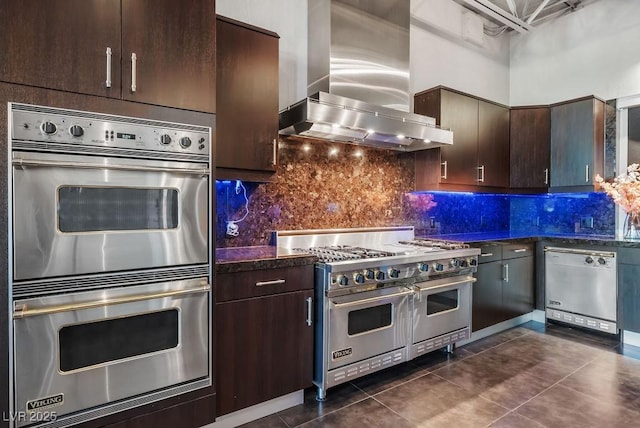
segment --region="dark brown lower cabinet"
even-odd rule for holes
[[[476,275],[477,281],[473,286],[472,317],[472,331],[476,331],[525,314],[531,312],[534,308],[535,289],[534,264],[534,245],[530,243],[520,245],[512,243],[503,244],[493,243],[481,246],[480,262]]]
[[[310,326],[313,289],[278,292],[278,287],[287,289],[287,284],[277,285],[278,281],[302,277],[281,271],[276,274],[262,278],[250,272],[222,275],[218,277],[219,297],[227,294],[223,289],[227,285],[236,289],[254,289],[259,296],[216,303],[216,348],[217,392],[217,416],[223,415],[308,387],[312,385],[313,343],[313,325]],[[308,273],[305,280],[299,281],[299,288],[313,286],[313,266],[288,268],[289,272],[298,269]],[[261,295],[271,286],[275,294]],[[269,269],[260,272],[264,275],[269,275]],[[257,285],[261,283],[276,285]]]

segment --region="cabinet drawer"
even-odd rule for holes
[[[640,248],[618,248],[617,251],[618,263],[627,264],[631,264],[635,265],[636,264],[640,265]]]
[[[216,277],[216,286],[217,302],[221,302],[295,291],[314,288],[314,265],[307,265],[304,266],[268,269],[218,274]]]
[[[502,258],[506,260],[507,259],[511,259],[521,257],[531,256],[535,255],[535,243],[507,243],[503,244],[502,251]]]
[[[502,244],[498,243],[486,243],[473,246],[481,249],[481,253],[478,258],[479,263],[486,263],[496,261],[502,259]]]

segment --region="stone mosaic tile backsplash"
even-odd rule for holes
[[[480,194],[457,192],[410,192],[414,187],[414,166],[412,154],[325,142],[290,139],[280,142],[278,167],[271,183],[256,183],[229,181],[216,181],[216,247],[231,247],[269,244],[272,230],[343,228],[400,225],[415,225],[417,235],[448,234],[482,232],[504,232],[540,234],[569,234],[576,233],[613,236],[615,231],[614,205],[604,193],[524,195]],[[228,232],[228,221],[234,222],[238,230]]]

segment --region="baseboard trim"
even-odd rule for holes
[[[531,312],[502,322],[485,328],[472,333],[471,337],[463,341],[457,342],[457,345],[460,346],[476,341],[500,332],[517,326],[523,324],[532,320],[534,312]]]
[[[627,345],[635,346],[636,347],[640,347],[640,333],[624,330],[622,330],[622,342]]]
[[[534,321],[542,323],[546,323],[546,312],[543,310],[539,310],[535,309],[531,314],[532,314],[532,321]]]
[[[300,404],[304,403],[304,391],[300,390],[262,403],[216,418],[215,422],[200,428],[233,428],[270,415]]]

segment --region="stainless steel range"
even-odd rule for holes
[[[278,246],[315,254],[320,258],[315,270],[316,318],[314,381],[318,388],[318,400],[324,400],[328,388],[406,361],[433,350],[445,348],[452,353],[456,342],[471,337],[471,297],[479,250],[460,243],[435,240],[415,239],[413,226],[388,228],[291,231],[276,232],[276,242]]]

